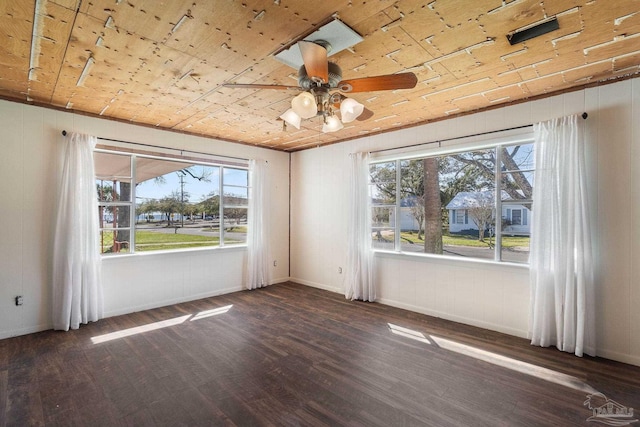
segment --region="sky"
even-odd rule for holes
[[[179,176],[183,175],[184,191],[188,196],[188,201],[192,203],[197,203],[212,195],[210,193],[219,194],[220,176],[219,167],[196,165],[190,168],[190,172],[197,177],[206,177],[200,181],[188,174],[181,174],[180,172],[171,172],[163,176],[164,182],[152,179],[140,183],[136,188],[136,194],[137,202],[140,203],[150,199],[154,199],[158,200],[171,195],[173,192],[180,193],[181,185]],[[247,170],[224,168],[224,194],[232,194],[247,197],[247,184],[248,174]]]

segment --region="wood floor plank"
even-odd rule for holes
[[[285,283],[253,291],[245,291],[102,320],[66,333],[50,331],[0,341],[0,427],[18,425],[106,425],[155,426],[159,425],[378,426],[469,426],[584,425],[591,412],[583,405],[588,387],[629,408],[640,408],[640,368],[599,358],[579,358],[553,349],[533,347],[526,340],[383,305],[349,301],[340,295],[292,283]]]

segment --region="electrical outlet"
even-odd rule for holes
[[[342,267],[338,267],[338,274],[342,274]]]
[[[274,260],[273,262],[273,266],[276,267],[277,267],[277,260]]]
[[[20,306],[23,305],[23,296],[16,296],[15,299],[15,304],[16,306]]]

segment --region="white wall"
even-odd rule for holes
[[[593,166],[591,187],[594,191],[593,210],[597,227],[598,291],[597,315],[598,351],[600,356],[640,365],[640,199],[640,121],[637,116],[640,106],[640,78],[616,83],[416,127],[295,153],[292,157],[291,279],[308,285],[343,293],[343,276],[337,272],[346,260],[346,218],[348,206],[348,153],[360,151],[371,151],[515,127],[570,114],[588,112],[587,126],[590,134],[588,161]],[[380,302],[524,337],[528,334],[529,285],[527,267],[414,255],[378,254],[376,258]]]
[[[273,232],[276,237],[272,245],[273,258],[277,263],[272,272],[273,282],[286,281],[289,275],[288,249],[289,217],[289,155],[281,152],[175,133],[0,100],[0,338],[8,337],[51,328],[50,304],[52,236],[61,149],[64,142],[61,130],[83,132],[101,137],[243,158],[260,158],[269,161],[273,195],[270,205]],[[167,253],[129,255],[103,258],[103,281],[105,289],[105,314],[109,316],[242,289],[245,276],[246,248],[216,248]],[[15,306],[14,298],[18,295],[24,295],[24,306]]]

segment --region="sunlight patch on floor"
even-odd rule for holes
[[[192,317],[190,320],[191,321],[199,320],[205,318],[227,313],[233,306],[234,305],[230,305],[226,306],[213,309],[200,312]]]
[[[518,372],[589,394],[598,393],[598,391],[589,385],[577,378],[573,376],[512,358],[447,339],[431,335],[426,335],[420,332],[388,323],[390,329],[392,333],[429,344],[434,344],[443,349],[451,351]]]
[[[92,337],[91,340],[93,344],[98,344],[122,338],[147,332],[181,324],[191,317],[191,315],[186,315],[175,318],[136,327],[126,329],[98,336]]]
[[[421,342],[428,344],[432,344],[429,340],[425,335],[420,332],[389,323],[387,323],[392,333],[400,336]]]
[[[194,315],[190,314],[174,318],[126,329],[92,337],[91,337],[92,344],[98,344],[143,333],[169,327],[175,326],[183,323],[188,320],[191,321],[198,320],[226,313],[234,306],[229,304],[228,306],[220,307],[209,310],[202,311]]]

